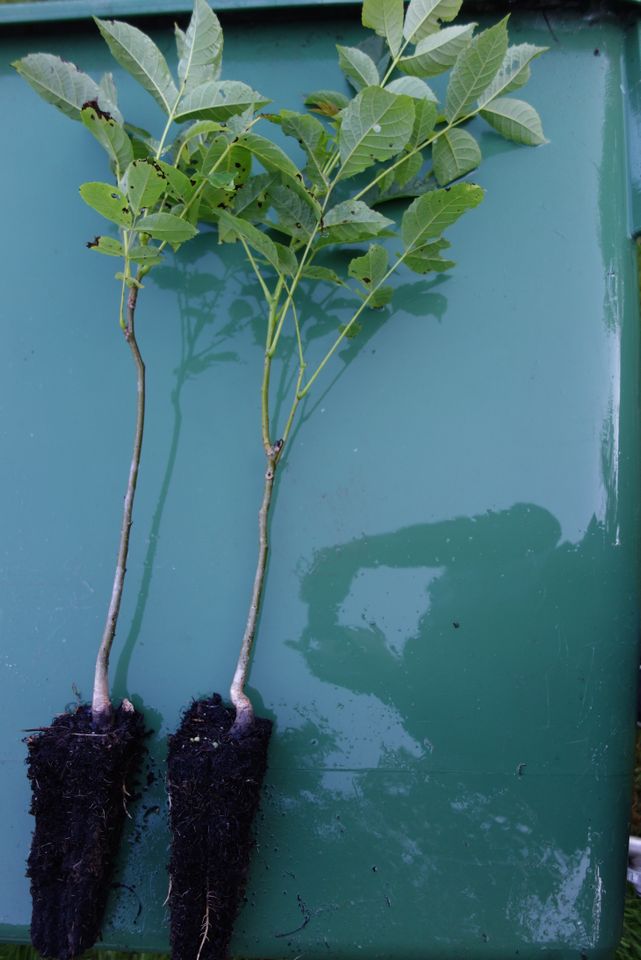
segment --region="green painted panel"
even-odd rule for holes
[[[84,19],[92,16],[121,18],[139,15],[172,14],[191,10],[193,6],[192,0],[27,0],[27,2],[11,2],[0,5],[0,23],[33,23]],[[354,6],[354,0],[218,0],[213,6],[218,10],[248,11],[306,7],[333,7]],[[639,4],[641,0],[623,0],[628,3]]]
[[[192,0],[34,0],[34,2],[0,4],[0,23],[28,23],[50,21],[78,20],[93,16],[121,18],[138,15],[173,14],[192,10],[193,4]],[[327,5],[326,0],[221,0],[212,6],[217,10],[269,10],[281,7],[290,8]],[[330,0],[332,6],[353,6],[353,0]]]
[[[550,145],[536,150],[512,147],[479,126],[485,203],[451,232],[458,268],[451,277],[412,282],[400,290],[394,315],[378,314],[342,352],[306,411],[278,485],[273,528],[275,544],[251,685],[276,728],[246,908],[238,921],[235,955],[256,958],[552,958],[612,958],[622,911],[639,618],[639,354],[635,251],[629,236],[625,88],[625,35],[616,23],[553,19],[554,39],[542,18],[513,16],[513,40],[552,44],[550,54],[536,66],[528,96],[543,115]],[[3,193],[0,407],[2,411],[0,733],[0,937],[26,940],[30,909],[24,867],[31,828],[21,731],[44,724],[74,698],[73,683],[86,698],[110,585],[132,426],[132,370],[117,327],[113,264],[83,249],[100,227],[78,196],[78,183],[107,173],[99,148],[83,130],[38,101],[7,65],[29,50],[50,49],[97,73],[111,65],[95,35],[30,33],[0,44],[5,146],[0,153]],[[166,948],[167,837],[162,765],[168,737],[190,697],[228,686],[251,586],[262,472],[258,393],[262,331],[257,287],[239,259],[205,235],[148,280],[139,304],[139,335],[149,370],[150,413],[127,587],[115,650],[115,688],[145,710],[154,734],[149,744],[152,780],[134,806],[104,933],[108,946]],[[273,95],[276,105],[298,106],[298,90],[340,84],[333,44],[357,39],[357,23],[318,16],[282,28],[257,20],[227,30],[226,71]],[[309,300],[306,323],[320,353],[342,316],[341,301],[323,290]],[[128,115],[143,126],[158,124],[159,111],[118,74]],[[170,29],[156,37],[170,51]]]

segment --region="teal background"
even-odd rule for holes
[[[639,619],[639,343],[629,158],[635,149],[636,34],[616,21],[519,14],[511,18],[511,39],[551,45],[524,94],[539,109],[551,144],[535,150],[516,147],[475,123],[486,160],[475,178],[488,190],[485,202],[450,231],[457,270],[433,281],[405,275],[392,309],[370,316],[359,340],[346,345],[309,400],[278,483],[272,528],[274,547],[251,682],[259,707],[277,722],[247,901],[237,925],[233,954],[253,958],[590,958],[611,958],[618,940],[623,901]],[[0,540],[0,765],[0,937],[25,941],[30,909],[24,866],[31,830],[22,736],[74,700],[73,683],[87,699],[110,587],[133,424],[134,374],[117,325],[116,263],[83,248],[103,225],[77,196],[80,182],[108,176],[104,156],[85,131],[40,101],[9,68],[10,61],[38,48],[61,54],[96,75],[113,64],[91,27],[71,35],[36,27],[0,40],[3,307],[0,382],[2,533]],[[263,319],[258,287],[236,252],[205,234],[149,277],[140,299],[138,329],[149,377],[149,417],[125,595],[112,668],[116,696],[129,695],[148,717],[153,782],[134,806],[104,932],[105,946],[166,949],[167,835],[162,765],[168,737],[190,697],[228,687],[246,614],[255,561],[256,521],[263,474],[258,397]],[[288,23],[246,17],[226,23],[225,72],[272,96],[276,106],[299,107],[305,90],[342,86],[333,45],[362,37],[356,16],[319,11]],[[347,313],[345,296],[320,287],[305,300],[306,332],[318,357]],[[122,102],[131,121],[158,129],[157,106],[115,69]],[[274,376],[277,395],[294,371],[294,359]],[[173,60],[170,26],[153,35]]]

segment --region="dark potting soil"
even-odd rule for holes
[[[71,960],[93,945],[98,938],[109,889],[109,880],[126,813],[126,806],[134,775],[142,756],[145,735],[144,720],[140,713],[120,707],[114,711],[113,723],[105,732],[93,730],[90,706],[82,705],[74,712],[57,716],[50,727],[28,738],[28,774],[32,788],[31,812],[36,819],[28,865],[33,906],[31,928],[32,943],[44,957]]]
[[[173,960],[225,960],[235,918],[243,896],[251,853],[254,844],[252,825],[258,809],[261,787],[267,767],[267,753],[272,724],[270,720],[255,717],[250,728],[237,738],[229,737],[229,731],[235,717],[235,710],[223,704],[217,693],[213,698],[195,701],[186,712],[179,728],[169,741],[168,773],[172,838],[170,869],[171,946]]]

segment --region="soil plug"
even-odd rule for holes
[[[31,781],[35,827],[28,865],[33,904],[31,932],[33,945],[45,956],[69,960],[91,947],[100,935],[111,871],[127,809],[131,780],[141,756],[145,733],[143,718],[126,699],[115,709],[110,697],[108,667],[121,604],[143,437],[145,410],[145,367],[136,338],[135,315],[143,278],[161,260],[167,243],[175,250],[197,233],[198,208],[209,182],[204,178],[187,178],[178,168],[181,143],[168,143],[169,134],[184,107],[204,83],[215,82],[223,48],[219,22],[204,0],[197,0],[187,33],[179,32],[181,52],[176,83],[159,48],[143,32],[122,22],[95,20],[117,62],[154,97],[167,116],[159,141],[143,130],[125,123],[117,106],[115,85],[109,73],[98,83],[70,63],[50,54],[35,53],[13,64],[17,70],[43,98],[71,118],[82,122],[107,152],[115,182],[87,182],[79,190],[84,201],[108,221],[110,231],[86,244],[92,251],[122,259],[123,269],[115,275],[120,284],[119,321],[124,341],[131,353],[136,378],[134,443],[127,482],[114,581],[106,621],[96,660],[92,703],[56,717],[50,726],[28,737],[28,775]],[[238,94],[258,100],[258,95],[242,85]]]
[[[441,26],[457,17],[462,0],[411,0],[405,11],[403,0],[364,0],[362,23],[376,32],[361,48],[338,46],[339,63],[354,92],[323,90],[310,94],[304,103],[318,116],[287,110],[258,117],[297,141],[307,160],[302,170],[269,138],[248,129],[257,119],[250,111],[230,121],[216,148],[231,144],[232,169],[242,169],[242,181],[207,213],[217,223],[220,243],[240,242],[265,300],[264,357],[260,395],[263,455],[263,498],[259,513],[258,559],[247,621],[227,707],[218,695],[192,703],[170,744],[168,770],[173,840],[170,873],[171,938],[174,960],[222,960],[226,955],[235,913],[241,901],[252,845],[251,821],[257,810],[271,723],[255,716],[245,688],[264,586],[269,539],[269,514],[275,481],[302,404],[334,355],[348,341],[366,341],[369,311],[389,311],[394,293],[391,277],[403,266],[421,276],[449,271],[455,264],[442,255],[449,245],[442,232],[481,201],[484,191],[474,183],[458,182],[481,163],[480,147],[468,127],[480,117],[507,139],[530,146],[545,143],[539,115],[529,103],[504,96],[528,82],[531,62],[544,51],[530,44],[508,45],[507,20],[475,33],[477,24]],[[281,418],[270,411],[270,382],[275,359],[279,363]],[[202,98],[198,116],[213,122],[225,119],[214,97]],[[425,79],[449,72],[442,107]],[[187,144],[180,160],[189,176],[200,160]],[[332,314],[351,303],[347,319],[340,324]],[[377,209],[390,200],[394,220]]]

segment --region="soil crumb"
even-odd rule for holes
[[[27,766],[32,789],[31,813],[36,818],[27,872],[31,882],[32,908],[31,937],[33,945],[44,957],[70,960],[91,947],[100,936],[102,919],[110,886],[109,881],[132,789],[132,781],[142,759],[145,735],[144,719],[140,713],[120,707],[114,711],[112,727],[98,733],[93,729],[90,706],[82,705],[74,712],[57,715],[50,727],[27,738],[28,751]]]
[[[188,709],[177,732],[169,740],[168,775],[172,839],[170,869],[171,946],[173,960],[225,960],[235,918],[242,900],[254,841],[252,825],[258,809],[262,782],[267,768],[267,751],[272,729],[271,720],[256,717],[248,731],[236,738],[228,736],[236,711],[224,705],[216,693],[212,698],[195,701]]]

